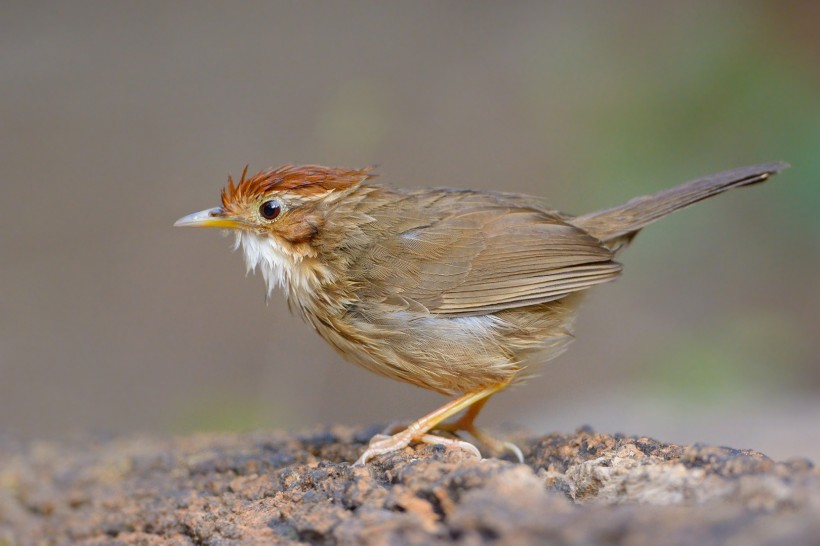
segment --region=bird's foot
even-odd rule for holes
[[[524,463],[524,458],[523,453],[517,445],[509,441],[498,439],[471,424],[456,421],[449,423],[441,423],[436,426],[436,430],[440,430],[454,434],[459,431],[463,431],[468,433],[478,440],[482,445],[486,446],[491,453],[498,455],[506,452],[510,452],[517,458],[520,463]]]
[[[412,436],[406,428],[405,430],[393,435],[378,434],[372,437],[367,448],[354,464],[354,466],[365,465],[369,459],[384,454],[400,450],[408,446],[412,440]]]
[[[483,458],[479,450],[471,443],[455,438],[447,438],[433,434],[426,434],[417,439],[421,442],[433,445],[441,445],[460,449],[473,455],[480,460]]]
[[[487,435],[481,431],[472,431],[469,433],[479,440],[483,444],[488,447],[491,452],[497,454],[501,454],[507,452],[511,452],[517,459],[519,463],[524,463],[524,458],[523,453],[519,447],[513,442],[498,439]],[[475,435],[477,432],[481,435]]]
[[[356,462],[355,465],[364,465],[369,460],[374,457],[403,449],[408,446],[412,442],[419,442],[434,445],[442,445],[457,448],[476,456],[480,460],[482,457],[478,449],[473,445],[468,442],[455,438],[447,438],[432,434],[422,434],[413,438],[410,429],[405,429],[391,436],[380,434],[374,436],[369,443],[368,447]]]
[[[428,433],[433,429],[438,428],[443,421],[457,414],[462,411],[467,410],[465,417],[458,423],[468,425],[457,427],[462,430],[472,426],[472,421],[488,397],[505,387],[510,381],[505,381],[470,392],[465,393],[432,412],[410,424],[407,428],[390,436],[382,435],[377,435],[372,438],[367,448],[354,465],[364,465],[371,458],[405,448],[414,441],[457,447],[473,454],[480,458],[480,454],[474,446],[457,438],[447,438]]]
[[[471,435],[487,448],[489,452],[495,455],[500,455],[508,452],[513,454],[520,463],[524,462],[523,451],[513,442],[499,439],[472,425],[459,421],[440,423],[433,428],[433,432],[446,434],[448,436],[442,436],[438,434],[426,434],[422,437],[415,438],[414,440],[430,444],[444,445],[461,448],[481,458],[480,453],[474,445],[459,438],[457,432],[465,432]],[[386,427],[381,434],[374,436],[370,442],[387,439],[407,429],[407,423],[393,422]],[[396,449],[401,449],[407,446],[402,446]]]

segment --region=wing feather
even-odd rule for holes
[[[557,300],[570,294],[613,279],[620,275],[621,265],[611,260],[614,254],[598,240],[579,228],[567,223],[564,216],[528,204],[524,197],[474,192],[440,190],[433,193],[404,194],[393,206],[368,210],[367,214],[377,218],[376,226],[390,225],[368,250],[353,266],[365,278],[369,277],[379,282],[361,284],[368,297],[380,297],[385,301],[405,301],[425,307],[430,313],[451,316],[471,316]]]

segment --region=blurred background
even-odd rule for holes
[[[48,439],[88,433],[184,433],[201,430],[296,429],[333,423],[365,424],[415,418],[443,403],[441,396],[375,376],[346,362],[289,312],[279,294],[266,306],[262,279],[245,276],[243,260],[216,231],[171,229],[175,218],[215,205],[227,175],[292,162],[357,167],[378,163],[382,182],[400,186],[456,186],[532,193],[563,212],[584,213],[723,169],[773,160],[788,160],[794,167],[764,185],[718,197],[649,227],[621,257],[627,269],[621,281],[594,290],[581,312],[575,344],[526,385],[496,396],[481,416],[484,425],[568,432],[585,423],[603,432],[650,435],[666,441],[714,443],[761,450],[775,458],[820,457],[820,221],[820,13],[817,2],[703,2],[239,2],[4,2],[0,24],[0,148],[0,433],[26,439]]]

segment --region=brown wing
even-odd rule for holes
[[[565,222],[560,215],[524,205],[522,197],[474,192],[439,190],[433,193],[406,194],[387,208],[367,211],[379,221],[372,224],[383,228],[390,223],[389,233],[399,233],[399,237],[375,237],[376,242],[354,266],[358,274],[375,281],[367,284],[368,296],[413,306],[420,304],[432,313],[454,316],[470,316],[551,301],[617,277],[622,266],[612,261],[612,253],[597,240],[580,229]]]

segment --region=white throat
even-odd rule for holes
[[[255,272],[258,268],[262,275],[266,284],[268,296],[278,287],[282,287],[287,296],[291,286],[307,285],[310,281],[305,274],[303,264],[303,257],[289,250],[273,237],[267,237],[243,230],[237,230],[234,249],[242,247],[248,273]]]

